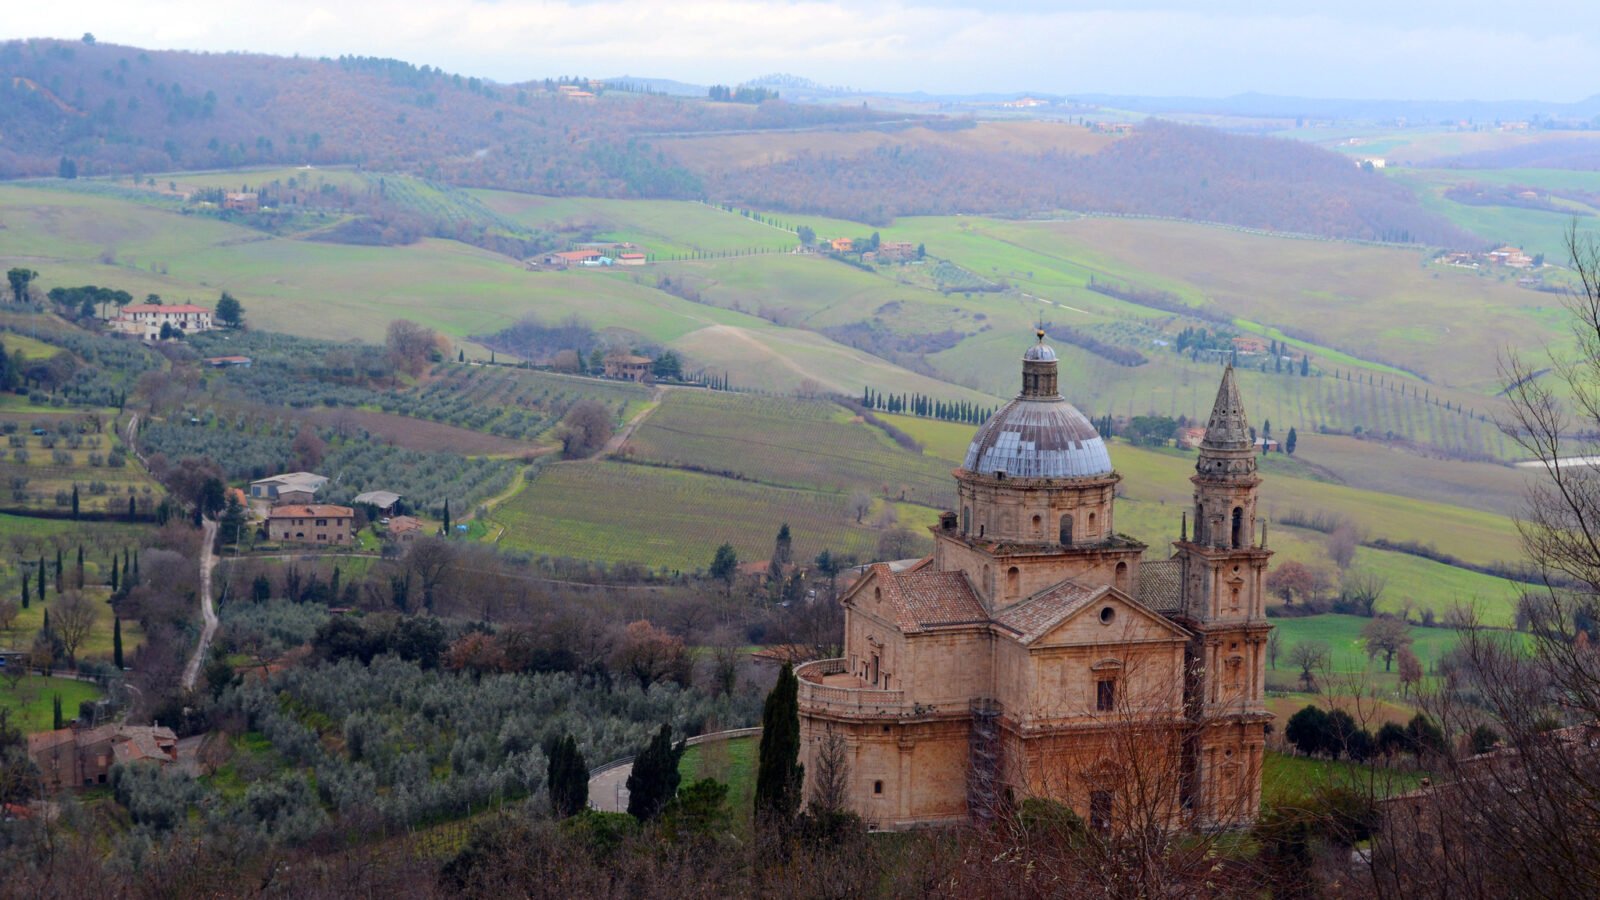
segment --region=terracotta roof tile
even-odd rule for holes
[[[1105,595],[1109,590],[1108,586],[1089,587],[1066,581],[996,612],[993,618],[995,623],[1015,633],[1021,642],[1028,643],[1038,639],[1070,615]]]
[[[876,564],[873,569],[902,631],[911,632],[933,628],[987,622],[987,614],[964,574],[959,572],[933,572],[918,570],[894,573],[887,564]]]
[[[1181,561],[1175,557],[1167,560],[1143,561],[1139,567],[1138,601],[1146,606],[1161,613],[1180,612],[1182,607]]]

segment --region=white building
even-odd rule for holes
[[[190,304],[174,305],[136,304],[124,307],[110,323],[113,330],[120,333],[134,335],[146,342],[160,339],[162,325],[168,325],[172,331],[189,334],[212,330],[214,326],[212,309]]]

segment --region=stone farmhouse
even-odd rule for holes
[[[70,787],[105,784],[110,768],[116,763],[149,762],[164,765],[176,761],[178,740],[174,732],[165,727],[133,726],[114,724],[88,729],[73,727],[28,735],[28,755],[40,773],[41,784],[47,793],[54,793]]]
[[[262,479],[251,482],[249,494],[252,499],[283,503],[303,504],[313,502],[316,494],[328,481],[328,477],[306,472],[294,472]]]
[[[643,382],[649,377],[654,361],[648,357],[621,353],[606,356],[603,361],[603,372],[606,377],[639,382]]]
[[[178,305],[135,304],[123,307],[109,323],[111,331],[133,336],[145,341],[155,341],[160,339],[163,325],[169,326],[169,330],[185,334],[191,334],[213,330],[213,311],[205,307],[188,304]]]
[[[1067,804],[1093,827],[1229,827],[1251,822],[1259,805],[1266,722],[1264,577],[1270,554],[1257,530],[1256,456],[1232,368],[1225,369],[1192,477],[1194,533],[1189,535],[1187,511],[1171,553],[1146,559],[1148,547],[1115,529],[1115,490],[1121,480],[1092,424],[1058,393],[1056,354],[1040,337],[1022,358],[1022,392],[978,429],[962,466],[954,471],[960,511],[945,512],[932,530],[936,549],[923,560],[872,565],[842,598],[846,619],[843,657],[810,661],[798,667],[802,757],[807,778],[815,778],[824,749],[848,759],[848,805],[879,829],[993,818],[997,807],[1034,796]]]
[[[281,505],[273,508],[266,519],[269,540],[282,543],[346,546],[352,544],[354,531],[354,510],[349,507],[320,504],[308,505]]]

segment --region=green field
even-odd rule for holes
[[[704,778],[712,778],[729,786],[727,800],[735,822],[747,830],[753,815],[754,790],[760,736],[749,736],[688,747],[680,760],[679,769],[683,786]]]
[[[70,720],[77,716],[80,703],[98,699],[101,695],[100,689],[92,683],[57,677],[47,678],[30,674],[22,679],[14,691],[8,682],[0,681],[0,708],[9,711],[11,725],[26,733],[51,730],[53,726],[53,703],[56,696],[60,696],[64,718]]]
[[[614,462],[579,462],[548,465],[524,491],[495,510],[493,519],[508,526],[502,547],[541,555],[631,563],[688,572],[706,568],[720,543],[731,543],[742,562],[768,559],[780,525],[790,524],[795,559],[808,561],[824,550],[874,559],[879,533],[867,524],[856,524],[844,495],[782,488],[678,470]],[[923,522],[900,520],[914,528],[933,522],[931,509]]]
[[[1336,672],[1383,672],[1383,662],[1381,656],[1369,662],[1360,630],[1371,620],[1357,616],[1325,614],[1298,618],[1271,618],[1287,656],[1287,648],[1305,641],[1321,641],[1329,645],[1331,652],[1331,669]],[[1459,645],[1459,633],[1449,628],[1425,628],[1413,626],[1408,629],[1413,641],[1411,647],[1426,671],[1431,671],[1442,655]],[[1291,667],[1280,657],[1278,670],[1287,672]]]
[[[1428,773],[1409,769],[1374,767],[1343,761],[1317,759],[1270,751],[1265,754],[1262,776],[1262,806],[1295,805],[1304,801],[1320,788],[1332,786],[1351,788],[1363,792],[1370,791],[1377,797],[1390,796],[1415,789]]]
[[[954,498],[948,465],[936,458],[920,455],[895,445],[882,431],[862,422],[841,406],[828,402],[676,390],[638,427],[627,446],[627,458],[772,484],[839,493],[857,489],[942,509]]]

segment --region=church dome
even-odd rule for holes
[[[1089,420],[1057,392],[1057,360],[1053,349],[1044,343],[1041,329],[1038,343],[1028,349],[1023,358],[1023,391],[991,417],[979,429],[968,449],[962,468],[972,473],[991,476],[999,473],[1018,478],[1075,478],[1107,475],[1113,471],[1105,444]]]

